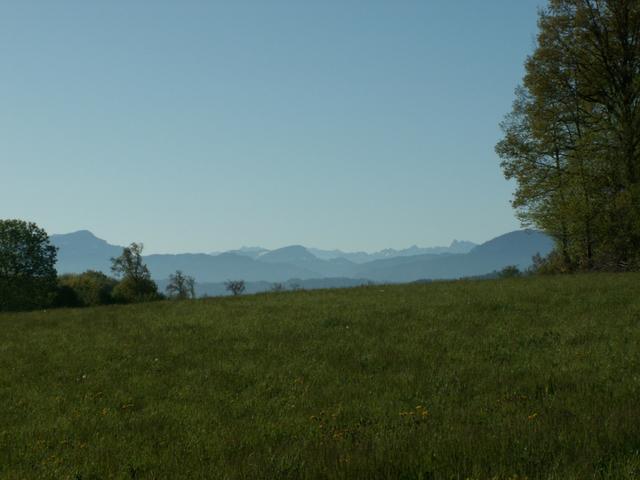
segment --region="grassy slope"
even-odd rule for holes
[[[406,478],[638,478],[640,469],[640,276],[631,274],[448,283],[273,294],[197,301],[0,315],[0,478],[7,478]]]

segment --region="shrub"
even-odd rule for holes
[[[51,306],[55,300],[57,295],[55,279],[47,278],[24,276],[20,276],[6,277],[0,276],[0,311],[24,311],[45,308]]]
[[[114,301],[118,303],[133,303],[158,300],[164,297],[158,293],[156,283],[150,279],[136,279],[132,277],[126,277],[115,285],[112,294]]]
[[[499,278],[514,278],[522,276],[522,273],[516,265],[511,265],[504,267],[498,274]]]
[[[114,302],[113,295],[113,291],[118,282],[114,279],[101,272],[89,270],[81,274],[67,274],[59,277],[58,283],[60,287],[68,287],[74,291],[78,300],[80,306],[92,306],[110,304]],[[59,291],[59,295],[63,292]]]
[[[570,273],[572,270],[567,265],[559,251],[555,250],[545,257],[537,254],[532,257],[532,265],[529,269],[529,272],[533,274],[540,274],[544,275],[566,273]]]
[[[55,298],[53,302],[54,307],[62,308],[69,307],[67,308],[77,307],[84,306],[78,297],[78,296],[76,291],[71,287],[67,285],[60,285],[59,283],[57,290]]]

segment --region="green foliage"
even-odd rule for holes
[[[134,303],[159,300],[161,296],[158,292],[156,283],[150,279],[136,279],[132,277],[125,277],[117,283],[113,289],[112,294],[113,300],[117,303]]]
[[[151,278],[148,268],[144,263],[142,258],[143,244],[141,243],[131,243],[129,247],[124,247],[121,255],[115,258],[111,258],[112,265],[111,270],[117,277],[128,278],[136,280],[147,280]]]
[[[55,267],[57,251],[55,247],[50,244],[48,234],[34,223],[17,220],[0,220],[0,311],[23,310],[42,308],[50,305],[54,298],[56,290],[56,272]]]
[[[128,247],[123,248],[122,254],[118,257],[111,259],[112,265],[112,272],[117,276],[122,278],[114,288],[112,295],[115,302],[122,303],[133,303],[157,300],[162,297],[157,290],[157,285],[151,278],[148,268],[144,263],[142,258],[143,244],[139,243],[133,243]]]
[[[555,271],[594,270],[631,270],[640,267],[640,37],[640,3],[626,0],[551,0],[548,7],[540,13],[537,48],[527,61],[523,86],[517,90],[513,110],[503,123],[504,138],[496,146],[506,178],[516,180],[518,186],[512,203],[524,225],[540,227],[556,239],[558,255],[553,259]]]
[[[525,277],[518,280],[467,281],[280,293],[180,302],[158,302],[132,305],[0,315],[0,478],[54,480],[67,478],[268,479],[455,479],[636,480],[640,473],[640,318],[639,273]]]
[[[78,294],[74,288],[68,285],[58,284],[53,302],[52,303],[52,307],[59,308],[71,308],[84,306],[78,296]]]
[[[77,305],[66,305],[69,306],[95,306],[113,303],[113,298],[112,293],[118,281],[100,272],[90,270],[80,274],[66,274],[59,277],[58,282],[60,288],[68,287],[74,291],[77,299]]]
[[[532,259],[532,264],[529,270],[530,273],[543,275],[558,274],[562,274],[571,273],[567,265],[559,251],[556,250],[551,252],[547,257],[543,257],[536,253]]]
[[[169,276],[169,283],[166,288],[167,295],[169,298],[182,300],[185,299],[192,299],[196,297],[195,290],[195,279],[190,276],[184,275],[182,271],[178,270]]]
[[[498,273],[499,278],[514,278],[522,276],[522,273],[517,266],[514,265],[510,265],[505,267]]]

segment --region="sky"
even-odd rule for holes
[[[19,218],[35,222],[53,234],[86,229],[114,244],[145,243],[145,253],[221,251],[251,244],[272,248],[295,244],[351,250],[447,245],[454,239],[481,242],[520,227],[509,204],[515,186],[503,178],[494,146],[500,137],[499,123],[511,107],[514,90],[524,74],[523,63],[535,46],[537,11],[543,0],[289,0],[179,0],[113,0],[108,2],[0,0],[0,218]]]

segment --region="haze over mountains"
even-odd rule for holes
[[[411,256],[425,254],[456,253],[468,253],[476,244],[472,242],[455,240],[447,247],[419,247],[415,245],[408,248],[400,250],[392,249],[386,249],[376,252],[370,253],[362,251],[356,252],[346,252],[339,250],[325,250],[314,248],[307,248],[308,252],[320,259],[325,260],[340,258],[346,259],[354,263],[365,263],[370,261],[401,256]],[[213,252],[212,255],[217,255],[221,253],[234,253],[250,257],[256,259],[271,251],[261,247],[242,247],[239,249],[226,252]]]
[[[402,250],[388,249],[373,253],[319,250],[296,245],[270,250],[257,247],[244,247],[238,250],[211,254],[155,254],[146,256],[145,260],[153,277],[162,287],[170,274],[180,270],[196,279],[198,294],[220,294],[224,292],[223,282],[230,279],[244,279],[248,285],[247,292],[267,290],[274,281],[305,288],[360,285],[371,281],[392,283],[434,279],[448,279],[489,274],[508,265],[516,265],[522,269],[529,267],[533,254],[547,255],[554,246],[549,237],[539,231],[523,230],[505,234],[479,245],[464,241],[455,241],[448,247],[422,248],[415,246]],[[76,273],[91,269],[110,274],[110,258],[120,255],[123,246],[112,245],[84,230],[76,232],[51,236],[52,243],[59,248],[57,268],[60,273]]]

